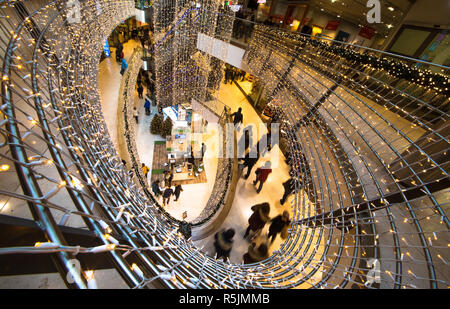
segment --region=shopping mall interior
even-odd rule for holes
[[[450,161],[449,157],[450,69],[449,0],[320,0],[70,0],[21,0],[0,2],[1,87],[0,124],[0,289],[359,289],[446,289],[450,287],[449,248]]]

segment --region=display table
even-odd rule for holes
[[[179,165],[174,167],[173,172],[173,176],[172,183],[173,185],[182,184],[189,184],[202,183],[206,182],[206,173],[203,169],[196,177],[194,171],[192,171],[192,166],[190,171],[189,169],[189,164],[186,163],[180,166]]]

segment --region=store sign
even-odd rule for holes
[[[381,4],[379,0],[368,0],[367,3],[366,7],[369,8],[371,8],[366,15],[366,19],[368,23],[372,24],[373,23],[381,23]]]
[[[330,21],[329,21],[325,29],[326,30],[337,30],[338,26],[340,25],[340,21],[336,20],[332,20]]]
[[[375,35],[376,29],[366,26],[365,26],[360,30],[359,34],[360,36],[370,40]]]
[[[109,44],[107,39],[106,38],[103,45],[104,49],[104,52],[106,57],[110,57],[111,53],[110,52]]]

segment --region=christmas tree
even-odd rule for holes
[[[162,131],[161,136],[164,137],[171,135],[172,131],[173,124],[171,119],[168,117],[167,117],[164,122]]]
[[[155,114],[151,122],[150,126],[150,130],[151,134],[159,135],[162,133],[163,127],[163,122],[160,115],[159,114]]]

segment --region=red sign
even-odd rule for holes
[[[326,30],[337,30],[338,26],[340,25],[340,21],[334,20],[330,20],[332,21],[329,21],[325,29]]]
[[[364,26],[360,31],[359,35],[365,38],[370,40],[375,35],[376,29],[366,26]]]

